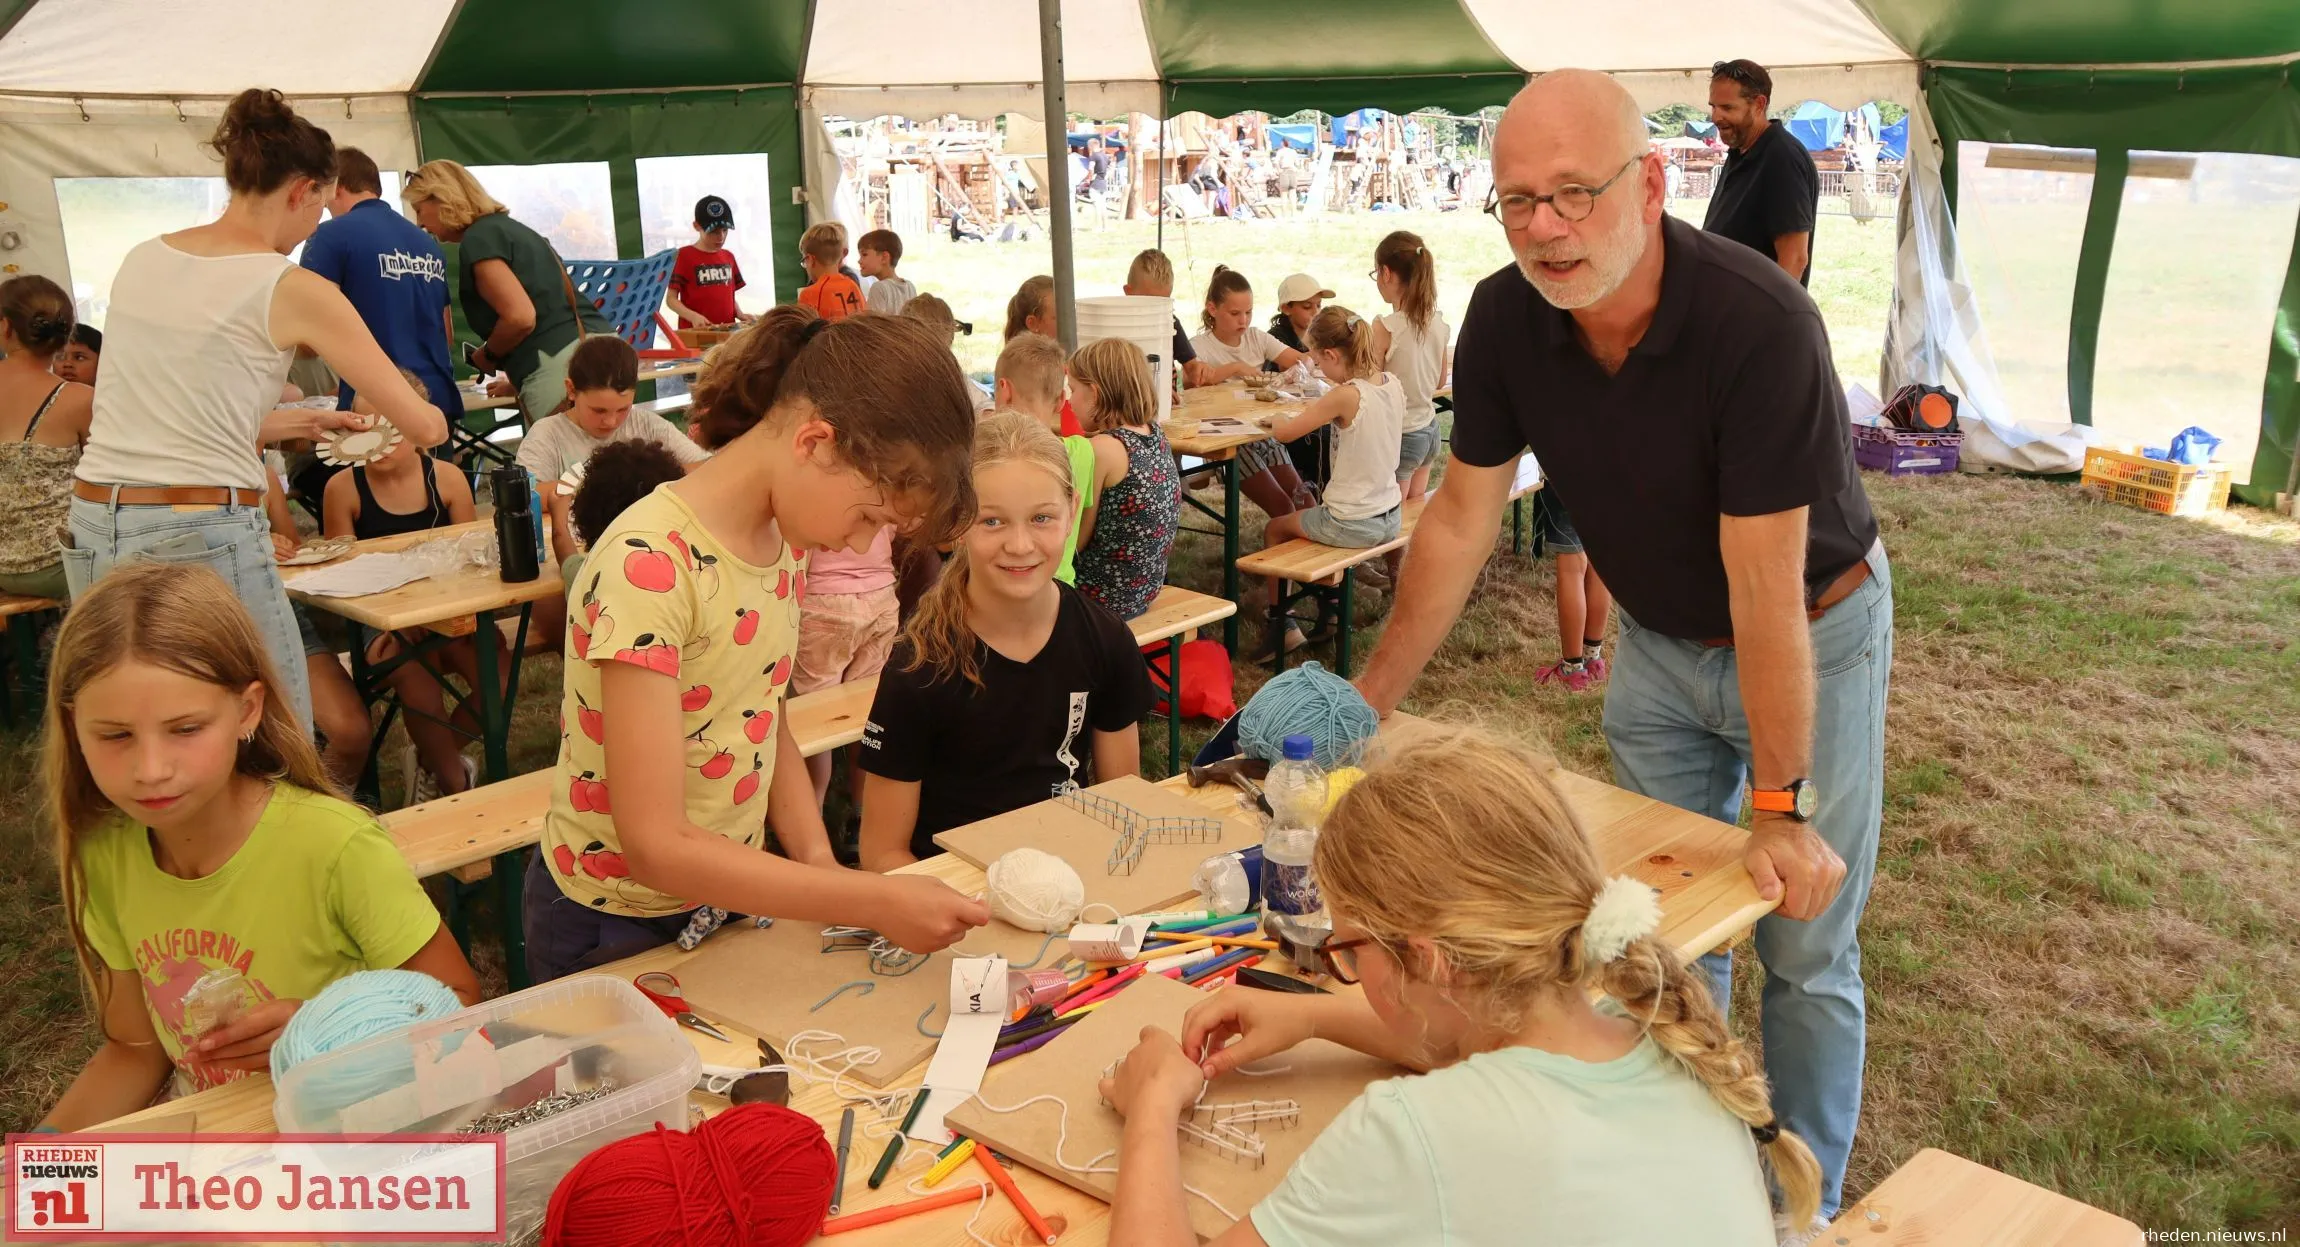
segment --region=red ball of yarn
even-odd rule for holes
[[[731,1108],[686,1133],[657,1125],[651,1133],[624,1138],[590,1153],[565,1175],[550,1199],[541,1242],[547,1247],[798,1247],[816,1236],[826,1218],[835,1179],[835,1159],[821,1127],[812,1119],[781,1105],[757,1103]]]

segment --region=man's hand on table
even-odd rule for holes
[[[1800,921],[1810,920],[1825,912],[1840,890],[1847,870],[1842,859],[1810,825],[1781,814],[1759,812],[1754,815],[1751,838],[1743,861],[1762,897],[1781,901],[1777,915]]]
[[[270,1066],[269,1052],[303,1002],[297,999],[273,999],[246,1010],[233,1020],[215,1028],[192,1043],[184,1051],[184,1063],[197,1067],[243,1072],[267,1072]]]

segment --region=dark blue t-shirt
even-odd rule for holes
[[[443,255],[432,237],[377,198],[360,201],[345,215],[323,223],[304,246],[301,266],[339,285],[387,356],[422,380],[431,400],[452,422],[462,415],[462,399],[454,384],[447,343],[445,314],[450,299]],[[339,390],[339,409],[349,409],[355,395],[347,382]]]

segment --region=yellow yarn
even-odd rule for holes
[[[1325,812],[1329,815],[1345,794],[1365,775],[1361,768],[1350,766],[1336,769],[1327,775],[1328,794]]]

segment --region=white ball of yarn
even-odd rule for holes
[[[1024,847],[1009,851],[992,862],[986,870],[989,903],[992,915],[1020,928],[1048,933],[1069,930],[1085,904],[1085,888],[1079,875],[1064,859],[1037,849]]]

